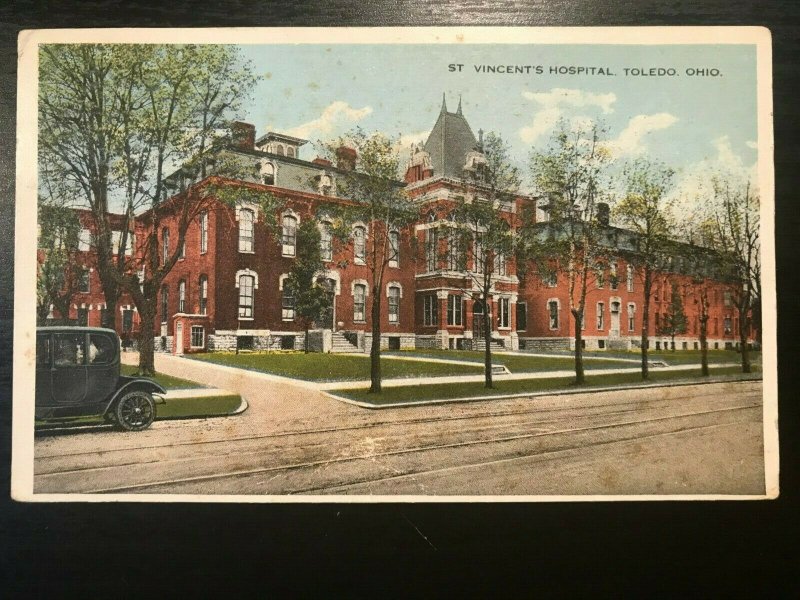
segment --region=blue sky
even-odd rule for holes
[[[332,138],[356,126],[401,137],[404,145],[424,140],[437,117],[444,91],[450,111],[455,111],[461,94],[464,114],[476,133],[479,128],[501,134],[512,146],[513,158],[525,172],[531,148],[543,149],[557,120],[600,119],[606,124],[611,147],[621,160],[643,155],[662,160],[678,170],[677,187],[692,189],[692,178],[710,167],[751,173],[756,159],[756,46],[736,45],[664,45],[654,46],[578,45],[294,45],[241,46],[245,57],[253,61],[257,72],[265,77],[245,109],[245,118],[256,125],[259,136],[271,129],[316,141]],[[476,73],[473,65],[542,65],[543,74],[506,74]],[[549,74],[550,66],[606,67],[617,76]],[[671,77],[625,76],[623,68],[674,68],[679,75]],[[721,76],[687,76],[686,68],[718,69]],[[461,72],[449,72],[449,64],[463,64]],[[313,159],[314,149],[306,146],[303,157]]]

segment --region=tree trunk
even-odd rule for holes
[[[307,354],[309,353],[309,327],[310,326],[306,325],[304,331],[304,353]]]
[[[643,380],[647,380],[649,375],[648,355],[649,335],[649,307],[652,282],[650,280],[650,275],[649,268],[645,266],[644,282],[642,326],[641,341],[641,374]]]
[[[675,352],[675,332],[673,331],[671,338],[671,351],[674,352]]]
[[[147,299],[143,304],[139,311],[140,317],[140,328],[138,337],[139,353],[139,359],[138,374],[144,376],[151,376],[155,375],[154,361],[154,336],[155,314],[155,302]]]
[[[381,374],[380,351],[381,334],[380,319],[380,296],[379,289],[373,288],[373,296],[371,308],[371,324],[372,338],[370,352],[370,377],[371,383],[369,393],[381,393]]]
[[[490,300],[485,294],[483,299],[484,307],[484,313],[483,334],[485,345],[484,353],[485,389],[493,389],[492,357],[491,352],[491,343],[492,313],[490,309]]]
[[[739,326],[739,334],[741,354],[742,373],[751,373],[752,369],[751,365],[749,349],[747,345],[747,333],[748,325],[747,320],[742,311],[740,311]]]
[[[701,356],[701,375],[705,377],[709,376],[708,352],[707,331],[707,322],[708,318],[706,314],[700,317],[700,334]]]
[[[575,364],[576,384],[580,385],[585,383],[585,376],[582,352],[582,318],[579,310],[573,310],[572,312],[575,324],[575,333],[574,337],[575,343],[575,353],[574,351]]]

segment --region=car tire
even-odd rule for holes
[[[146,392],[137,390],[129,392],[122,397],[116,404],[114,408],[114,415],[117,425],[122,429],[128,431],[140,431],[149,427],[154,420],[156,412],[154,400],[150,394]]]

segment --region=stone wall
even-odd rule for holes
[[[530,351],[561,351],[570,349],[570,338],[526,338],[520,337],[519,339],[520,349]]]
[[[416,343],[417,336],[413,334],[403,333],[401,334],[395,334],[381,335],[381,341],[380,346],[382,350],[389,349],[390,345],[389,340],[392,339],[399,340],[399,349],[413,349],[419,347]],[[372,341],[372,333],[365,333],[363,337],[363,348],[365,352],[369,352]],[[439,346],[430,346],[434,348]]]
[[[156,336],[154,339],[154,352],[162,352],[171,353],[173,348],[173,336]]]

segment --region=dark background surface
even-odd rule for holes
[[[260,595],[352,596],[366,585],[371,596],[403,596],[415,582],[433,584],[437,575],[450,574],[456,583],[435,586],[437,596],[453,594],[460,583],[470,595],[495,597],[508,585],[518,586],[523,595],[615,595],[624,589],[639,596],[718,594],[723,589],[736,595],[798,595],[797,514],[797,340],[795,244],[798,149],[800,7],[796,2],[594,0],[526,1],[495,0],[430,3],[422,0],[295,2],[276,3],[230,0],[216,2],[12,1],[0,6],[0,131],[5,135],[0,146],[0,525],[0,597],[84,596],[89,588],[98,596],[161,596],[188,586],[205,596],[218,592],[232,597],[242,586],[254,586]],[[339,505],[139,504],[19,504],[9,499],[13,282],[16,35],[24,28],[280,26],[330,26],[427,25],[764,25],[773,33],[776,160],[776,230],[779,328],[781,497],[773,502],[649,502],[544,504]]]

